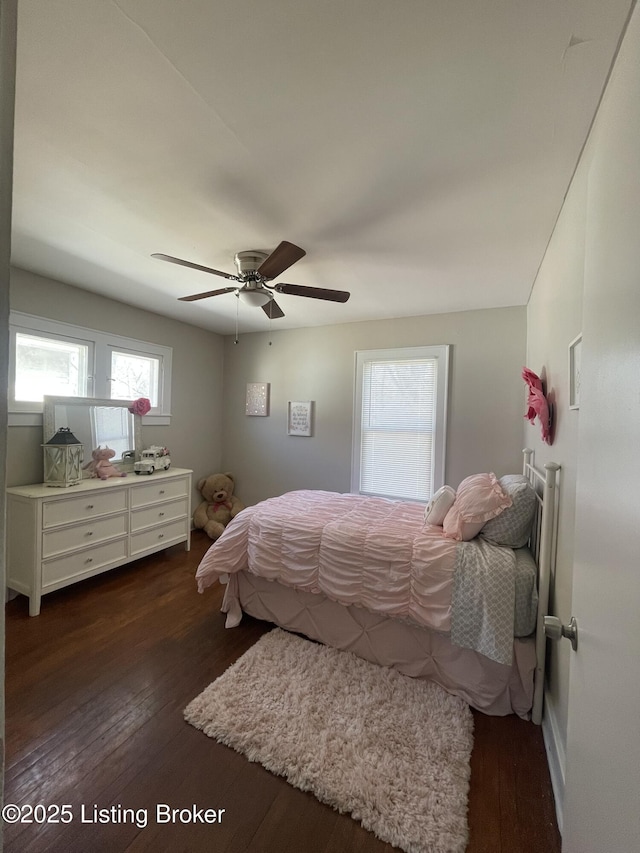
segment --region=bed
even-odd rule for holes
[[[229,629],[240,624],[243,612],[411,676],[432,680],[486,714],[514,714],[541,723],[544,679],[545,639],[543,626],[556,543],[558,465],[549,462],[541,473],[534,465],[532,451],[525,449],[522,474],[498,478],[489,473],[470,476],[454,491],[440,490],[431,506],[357,495],[303,490],[268,499],[239,513],[204,556],[195,575],[200,593],[217,581],[227,584],[222,606]]]

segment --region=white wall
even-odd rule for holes
[[[562,465],[560,478],[560,507],[556,569],[551,588],[550,613],[559,616],[565,624],[570,620],[572,584],[579,411],[568,409],[568,345],[581,331],[584,276],[586,203],[587,188],[585,175],[580,171],[575,178],[549,245],[528,305],[527,320],[527,365],[537,373],[546,372],[548,390],[555,398],[555,435],[552,447],[542,443],[538,426],[526,425],[524,442],[535,449],[537,464],[554,461]],[[554,746],[550,761],[563,786],[568,705],[568,684],[571,647],[566,643],[549,644],[545,723],[551,734]]]
[[[525,356],[526,314],[525,308],[508,308],[376,321],[274,332],[269,346],[269,335],[260,333],[241,335],[237,346],[230,337],[225,339],[223,469],[236,474],[237,494],[247,505],[294,488],[315,488],[348,493],[350,485],[355,358],[355,350],[406,346],[452,344],[445,481],[455,487],[467,475],[490,469],[499,474],[520,470],[525,392],[520,375]],[[314,400],[315,422],[313,438],[291,437],[286,434],[286,413],[289,400]],[[271,386],[271,412],[269,418],[245,416],[246,383],[267,381]]]
[[[626,853],[640,850],[640,560],[638,552],[640,509],[640,457],[638,450],[640,431],[640,7],[636,4],[581,163],[579,172],[588,178],[583,315],[583,348],[572,607],[579,626],[580,641],[577,653],[571,655],[567,741],[567,765],[563,850],[567,853]]]
[[[158,444],[169,447],[173,466],[194,469],[194,482],[221,466],[221,407],[223,364],[223,339],[216,334],[165,317],[140,310],[75,287],[12,267],[10,301],[11,309],[173,347],[172,418],[169,426],[145,426],[143,420],[143,441],[145,445]],[[8,431],[8,450],[7,485],[20,485],[42,481],[42,430],[38,427],[12,427]],[[193,500],[200,498],[194,491]]]
[[[557,425],[554,445],[549,448],[539,440],[537,430],[525,428],[525,442],[535,448],[537,462],[552,460],[562,464],[557,568],[552,590],[551,611],[567,624],[572,614],[572,590],[575,540],[576,484],[581,466],[595,464],[593,459],[580,458],[578,437],[581,411],[568,409],[568,344],[582,331],[586,263],[609,256],[623,257],[631,245],[637,246],[639,222],[629,219],[622,229],[595,209],[592,184],[596,170],[599,180],[610,181],[613,175],[618,180],[623,156],[631,166],[625,166],[624,184],[637,190],[640,184],[637,153],[640,142],[629,129],[640,108],[636,97],[622,95],[624,106],[618,112],[601,110],[577,168],[532,292],[527,311],[527,358],[529,366],[536,371],[545,369],[557,403]],[[544,729],[559,815],[561,822],[564,797],[565,760],[569,714],[581,712],[569,707],[569,676],[573,653],[568,642],[549,644],[550,663],[548,675]],[[591,277],[590,288],[596,289],[599,302],[606,305],[608,288],[606,276]],[[619,79],[621,71],[615,68],[609,86],[618,91],[632,82]],[[587,217],[589,211],[598,221],[597,239],[593,227],[588,228]],[[628,47],[629,55],[637,57],[640,46],[637,42]],[[621,342],[621,346],[637,352],[637,342]],[[588,349],[588,339],[585,335],[584,350]],[[617,272],[608,264],[612,276]],[[638,287],[638,269],[634,280]],[[594,784],[594,780],[585,780],[585,784]]]

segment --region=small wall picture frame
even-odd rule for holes
[[[582,338],[582,334],[579,334],[569,345],[569,409],[576,410],[580,408],[581,368]]]
[[[251,383],[247,383],[246,390],[246,416],[265,417],[269,415],[270,384],[262,382],[255,382]]]
[[[313,401],[291,401],[288,403],[287,422],[287,435],[308,437],[312,435]]]

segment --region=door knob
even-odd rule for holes
[[[568,625],[563,625],[558,617],[552,616],[544,616],[544,629],[546,636],[555,641],[559,640],[563,637],[567,638],[571,641],[572,649],[576,652],[578,644],[578,630],[576,618],[572,616]]]

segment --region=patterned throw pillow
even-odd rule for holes
[[[537,506],[537,498],[534,490],[528,479],[523,475],[506,475],[499,480],[501,487],[511,498],[512,504],[497,517],[487,522],[483,527],[480,533],[481,538],[492,544],[516,549],[524,546],[529,538]]]

